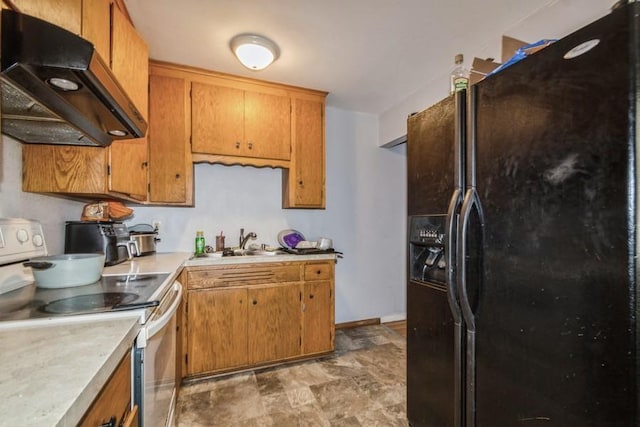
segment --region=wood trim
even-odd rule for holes
[[[290,161],[286,160],[267,159],[246,157],[242,157],[219,155],[195,153],[192,153],[192,159],[193,163],[210,163],[212,164],[217,163],[230,166],[235,165],[260,167],[283,168],[288,169],[290,166]]]
[[[364,326],[377,325],[381,324],[380,318],[372,318],[370,319],[363,319],[363,320],[347,322],[336,324],[335,327],[336,330],[341,329],[346,329]]]
[[[21,12],[21,10],[14,4],[12,0],[2,0],[2,4],[3,3],[11,9],[17,12]]]
[[[296,86],[244,77],[205,69],[197,67],[150,59],[150,67],[159,67],[154,69],[154,74],[160,68],[177,72],[188,73],[193,76],[193,75],[211,78],[211,77],[224,79],[226,81],[233,81],[239,83],[255,85],[256,84],[265,87],[271,87],[275,89],[311,94],[323,98],[327,96],[328,92],[320,90],[304,88]]]
[[[124,16],[135,29],[135,26],[130,16],[127,8],[124,2],[124,0],[112,0],[113,4],[122,12]]]

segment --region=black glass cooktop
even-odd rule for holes
[[[34,282],[22,288],[0,295],[0,321],[15,320],[22,320],[45,317],[77,315],[103,312],[133,308],[137,305],[160,299],[167,286],[163,286],[169,274],[140,274],[136,275],[104,276],[94,284],[84,286],[55,289],[37,288]]]

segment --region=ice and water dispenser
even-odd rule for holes
[[[417,282],[424,282],[445,285],[446,277],[446,254],[445,247],[446,235],[445,231],[446,225],[446,215],[422,215],[410,217],[409,228],[409,268],[410,280]]]

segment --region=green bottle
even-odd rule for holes
[[[203,231],[197,231],[196,237],[195,240],[195,253],[198,254],[203,254],[205,249],[205,239],[203,233]]]

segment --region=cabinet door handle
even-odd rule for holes
[[[236,149],[239,149],[241,144],[240,143],[238,140],[235,144]]]
[[[314,297],[314,294],[310,294],[309,297],[311,299],[315,298]]]
[[[104,423],[99,426],[100,427],[116,427],[116,417],[114,416],[113,415],[107,423]]]
[[[176,179],[180,179],[181,175],[180,174],[176,174],[175,177]]]
[[[253,305],[257,305],[258,301],[257,303],[257,300],[253,299],[255,300],[252,301]]]
[[[253,143],[251,142],[248,143],[248,148],[251,150],[253,147]]]

